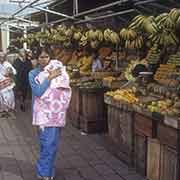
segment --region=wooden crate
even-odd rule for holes
[[[142,135],[138,134],[135,134],[134,137],[134,165],[137,172],[143,176],[146,176],[146,170],[147,166],[146,168],[147,160],[147,137],[141,134]]]
[[[148,180],[177,180],[179,179],[177,176],[177,151],[174,149],[169,147],[169,146],[162,144],[161,143],[158,139],[148,139],[148,155],[147,172],[147,176]]]
[[[107,131],[107,109],[105,104],[104,103],[104,89],[102,88],[95,88],[91,89],[81,89],[82,105],[82,111],[80,121],[80,128],[84,131],[88,133],[92,133],[101,132]]]
[[[140,173],[141,175],[146,176],[147,168],[147,158],[148,138],[156,137],[157,133],[157,121],[155,120],[150,116],[149,116],[135,112],[134,115],[134,131],[135,135],[134,148],[134,160],[136,171]]]
[[[117,148],[117,152],[116,153],[119,157],[122,160],[131,166],[133,165],[133,115],[132,111],[127,111],[124,109],[119,107],[112,104],[108,104],[108,132],[110,137],[114,143]]]
[[[82,105],[81,106],[82,102],[81,95],[79,87],[75,86],[73,86],[72,89],[72,96],[69,109],[68,112],[68,117],[72,125],[76,127],[76,128],[80,128],[80,117]]]

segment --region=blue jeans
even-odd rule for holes
[[[54,168],[55,163],[55,159],[59,144],[61,128],[57,127],[47,127],[42,130],[39,130],[39,134],[40,148],[39,158],[37,162],[36,169],[37,167],[37,175],[40,176],[54,177],[55,173],[55,166]]]

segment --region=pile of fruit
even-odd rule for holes
[[[173,103],[173,101],[169,99],[165,99],[167,100],[162,100],[150,102],[152,103],[148,105],[147,108],[150,112],[156,112],[160,113],[164,115],[173,116],[179,116],[180,114],[180,102],[177,102]]]
[[[157,64],[159,60],[160,56],[160,51],[157,46],[156,43],[149,51],[146,57],[146,61],[147,59],[148,63],[153,64]]]
[[[109,96],[110,96],[115,100],[120,101],[124,101],[130,104],[137,103],[138,103],[139,99],[135,96],[135,89],[131,88],[133,89],[123,89],[121,90],[119,89],[115,91],[110,91],[105,94]]]
[[[155,80],[160,84],[165,86],[174,88],[178,86],[179,82],[175,79],[174,80],[172,75],[174,75],[172,74],[176,72],[176,65],[172,64],[161,64],[156,73],[154,77]]]

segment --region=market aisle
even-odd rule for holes
[[[81,133],[70,125],[68,125],[63,132],[63,136],[61,144],[61,151],[58,155],[57,166],[58,167],[57,174],[57,180],[144,180],[132,171],[128,170],[127,166],[120,161],[116,158],[104,148],[102,140],[100,135],[81,135]],[[34,165],[38,150],[35,140],[36,140],[35,132],[36,130],[32,128],[31,123],[30,111],[25,113],[18,113],[17,118],[1,118],[0,121],[0,180],[36,180],[34,170]]]

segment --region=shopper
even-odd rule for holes
[[[10,111],[14,111],[15,105],[15,101],[13,89],[15,85],[14,80],[13,82],[13,77],[16,73],[16,71],[13,67],[9,62],[7,62],[6,58],[6,54],[2,52],[0,52],[0,107],[1,117],[3,116],[8,117]]]
[[[17,72],[16,79],[16,86],[17,96],[21,98],[19,98],[20,102],[20,109],[23,111],[25,111],[25,105],[27,98],[29,86],[28,75],[29,72],[32,68],[32,64],[26,55],[26,51],[24,49],[20,49],[19,52],[19,56],[15,61],[13,65],[15,68]]]
[[[70,100],[71,94],[71,90],[69,86],[69,77],[66,71],[61,62],[54,60],[50,61],[50,49],[46,47],[40,47],[37,51],[37,57],[39,66],[32,70],[29,74],[29,80],[32,90],[33,125],[37,126],[39,127],[39,131],[40,151],[36,166],[37,170],[37,175],[39,179],[44,180],[50,180],[54,179],[55,173],[54,164],[55,166],[55,159],[59,144],[60,136],[62,128],[65,126],[65,119],[66,111],[68,107]]]

